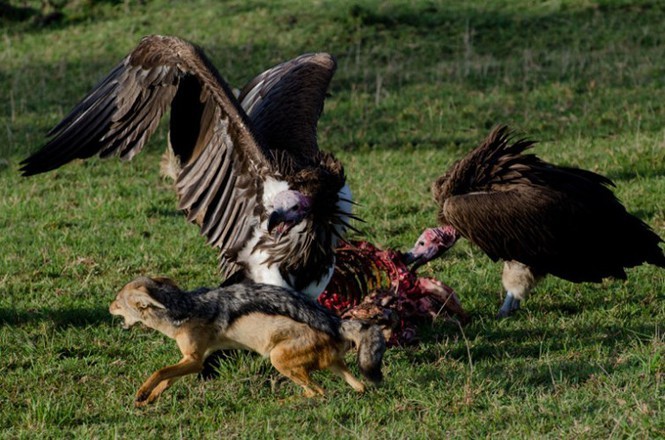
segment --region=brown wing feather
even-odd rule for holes
[[[212,125],[208,135],[199,139],[204,145],[195,147],[202,153],[182,169],[175,184],[179,199],[179,208],[188,211],[188,220],[200,224],[202,233],[206,236],[208,244],[221,250],[220,267],[225,277],[239,268],[233,262],[233,256],[250,237],[253,226],[260,222],[259,211],[261,207],[260,200],[263,177],[271,171],[268,163],[255,162],[243,154],[243,137],[233,136],[230,118],[222,116],[217,109],[209,114]]]
[[[466,238],[478,246],[492,259],[516,260],[532,265],[540,258],[547,258],[543,252],[554,254],[560,250],[553,247],[556,241],[552,230],[545,228],[548,224],[548,216],[557,211],[557,200],[552,198],[550,194],[543,194],[526,189],[503,192],[480,192],[450,197],[445,201],[442,212],[448,222]],[[566,225],[559,224],[563,229]]]
[[[525,171],[527,171],[535,165],[545,165],[534,155],[521,154],[526,150],[532,148],[535,142],[524,139],[511,142],[511,133],[507,126],[496,126],[480,145],[454,164],[440,177],[433,182],[432,191],[435,200],[442,206],[446,198],[471,192],[491,190],[494,184],[505,185],[513,183],[522,183],[526,181]]]
[[[665,257],[659,245],[662,241],[644,222],[628,213],[609,188],[613,184],[609,179],[589,171],[549,164],[532,155],[521,154],[533,143],[523,140],[510,144],[509,133],[504,126],[492,132],[485,142],[455,165],[434,184],[435,196],[442,208],[439,216],[442,223],[450,224],[494,259],[517,260],[532,267],[535,271],[543,274],[548,273],[573,281],[599,281],[605,277],[625,277],[624,269],[648,262],[665,267]]]
[[[257,76],[244,87],[239,97],[240,102],[252,121],[255,134],[260,137],[263,144],[274,150],[286,150],[295,156],[301,155],[309,157],[318,150],[316,135],[317,122],[322,112],[327,89],[336,68],[335,59],[328,53],[305,54],[276,66]]]
[[[38,151],[23,161],[21,169],[24,175],[36,174],[57,168],[76,158],[88,158],[98,153],[102,156],[117,155],[124,159],[130,159],[141,150],[156,128],[163,114],[172,103],[182,83],[186,83],[190,99],[181,105],[182,98],[175,101],[173,111],[181,116],[191,110],[197,112],[202,108],[206,101],[211,101],[239,127],[233,134],[243,139],[242,145],[247,149],[243,154],[251,157],[256,162],[265,161],[264,155],[246,127],[246,117],[238,105],[229,88],[199,48],[175,37],[149,36],[143,38],[137,47],[128,55],[58,124],[47,134],[51,139]],[[199,123],[195,125],[188,134],[189,140],[187,147],[191,150],[195,143],[190,140],[199,136]],[[177,125],[178,117],[172,118],[172,126]]]
[[[101,156],[118,155],[124,159],[130,159],[143,148],[167,108],[171,105],[171,142],[174,151],[186,165],[176,182],[180,208],[188,211],[188,219],[199,224],[209,243],[222,251],[222,265],[225,272],[236,269],[227,265],[226,252],[244,242],[251,232],[250,225],[258,221],[258,200],[261,190],[261,178],[272,169],[265,150],[258,144],[249,128],[247,117],[225,82],[199,48],[176,37],[150,36],[144,38],[128,56],[74,108],[72,112],[48,134],[53,137],[43,148],[22,162],[23,175],[30,175],[54,169],[76,158],[86,158],[97,154]]]
[[[79,103],[69,115],[47,134],[51,137],[50,141],[37,152],[21,163],[23,175],[30,175],[52,170],[77,158],[86,158],[102,152],[105,156],[115,153],[125,159],[130,158],[142,148],[147,137],[151,134],[177,88],[178,74],[174,69],[162,71],[155,84],[162,85],[156,94],[154,88],[143,88],[136,85],[145,81],[145,72],[141,67],[130,64],[130,55],[123,60],[83,101]],[[126,115],[134,108],[140,117],[135,119]],[[154,111],[147,111],[152,106]]]

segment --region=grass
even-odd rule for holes
[[[202,45],[228,81],[238,87],[265,68],[303,52],[325,50],[337,55],[339,66],[319,129],[320,144],[344,160],[367,238],[380,245],[404,249],[412,244],[422,228],[435,223],[435,208],[428,191],[430,182],[500,122],[541,141],[535,151],[549,161],[591,169],[612,178],[625,206],[665,237],[665,34],[665,5],[656,0],[482,1],[427,2],[360,0],[355,2],[253,1],[137,2],[65,1],[62,17],[51,23],[40,18],[40,1],[0,2],[0,6],[34,7],[23,16],[0,15],[0,275],[0,431],[3,438],[95,437],[388,438],[465,437],[659,438],[665,436],[665,272],[648,265],[631,269],[628,280],[576,285],[549,277],[515,318],[498,322],[493,317],[500,303],[500,267],[466,242],[422,270],[454,287],[474,321],[463,330],[443,321],[423,329],[420,346],[391,349],[385,359],[386,384],[360,397],[329,373],[316,376],[329,393],[326,399],[304,399],[293,384],[281,381],[265,360],[246,353],[222,366],[219,379],[204,383],[192,377],[179,381],[152,409],[135,410],[132,395],[150,372],[179,359],[174,342],[148,330],[123,331],[106,310],[117,289],[139,274],[166,274],[188,287],[217,284],[215,253],[176,210],[173,190],[158,177],[157,161],[165,143],[165,125],[153,138],[146,151],[131,162],[88,160],[30,179],[18,177],[18,161],[43,144],[44,134],[146,33],[176,34]]]

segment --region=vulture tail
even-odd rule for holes
[[[626,248],[626,267],[632,267],[646,262],[660,267],[665,268],[665,254],[660,246],[663,241],[647,224],[638,218],[628,214],[630,221],[626,226],[627,231],[625,244]]]

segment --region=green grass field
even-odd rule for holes
[[[421,269],[455,288],[474,321],[463,329],[443,321],[422,329],[420,346],[390,349],[385,358],[385,384],[360,396],[327,372],[315,376],[329,393],[326,398],[305,399],[294,384],[280,380],[268,361],[247,353],[222,365],[219,379],[204,382],[190,376],[174,385],[152,408],[134,409],[134,392],[151,372],[180,358],[175,344],[158,333],[138,328],[126,332],[106,311],[118,288],[140,274],[168,275],[187,287],[218,284],[216,254],[177,211],[174,191],[158,175],[158,160],[167,140],[164,124],[144,153],[128,164],[116,160],[76,162],[54,172],[30,178],[18,177],[18,162],[44,142],[44,134],[147,33],[173,34],[201,44],[229,83],[238,87],[266,68],[304,52],[327,51],[337,55],[338,68],[319,128],[319,144],[344,160],[366,239],[383,246],[406,249],[426,226],[435,225],[436,209],[429,193],[430,182],[499,123],[507,123],[524,135],[541,141],[535,151],[548,161],[590,169],[613,178],[619,199],[665,238],[665,3],[655,0],[378,1],[132,1],[62,0],[54,3],[63,15],[50,17],[38,1],[0,1],[0,341],[0,438],[194,438],[201,437],[234,438],[661,438],[665,437],[665,271],[647,265],[630,270],[628,280],[578,285],[548,277],[514,318],[498,321],[493,318],[501,302],[501,266],[463,240],[444,258]]]

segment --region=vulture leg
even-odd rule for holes
[[[505,318],[511,315],[515,311],[519,309],[521,300],[525,299],[526,297],[535,286],[541,277],[534,274],[530,267],[514,260],[505,262],[502,278],[503,285],[507,293],[503,304],[499,311],[497,318]]]
[[[520,301],[522,300],[516,298],[513,293],[507,290],[504,302],[499,311],[496,318],[500,319],[508,317],[515,311],[519,310],[520,306]]]

